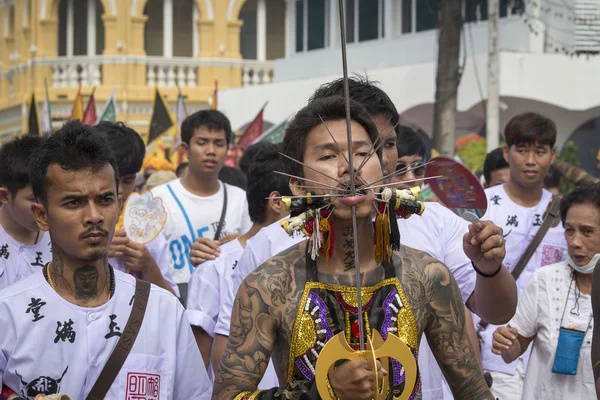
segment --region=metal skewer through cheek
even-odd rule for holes
[[[346,49],[345,4],[345,0],[338,0],[341,37],[342,65],[343,71],[343,85],[346,110],[347,137],[348,145],[348,159],[350,175],[350,196],[356,196],[355,171],[353,161],[352,136],[351,133],[351,118],[349,89],[347,59]],[[364,325],[362,307],[361,284],[361,277],[358,248],[357,231],[356,206],[352,205],[351,210],[353,234],[356,279],[357,301],[357,313],[358,321],[360,350],[365,351]]]

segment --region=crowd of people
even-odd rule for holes
[[[504,129],[506,145],[487,154],[483,176],[488,208],[481,220],[468,222],[438,202],[426,202],[424,212],[395,213],[393,204],[406,196],[415,204],[424,179],[428,150],[421,134],[401,124],[399,113],[385,92],[373,82],[357,77],[349,79],[351,133],[348,137],[343,79],[322,85],[288,125],[282,144],[257,143],[246,150],[237,168],[223,167],[233,136],[228,118],[217,110],[201,110],[189,116],[181,126],[182,145],[189,161],[178,166],[147,156],[139,134],[122,123],[103,122],[93,128],[73,120],[48,137],[24,136],[0,147],[0,400],[69,398],[76,399],[314,399],[324,397],[321,377],[331,398],[348,399],[396,398],[408,390],[410,399],[596,399],[596,382],[592,358],[594,320],[591,277],[600,258],[600,185],[581,186],[559,197],[560,172],[551,169],[556,155],[556,124],[545,116],[527,112],[515,116]],[[129,238],[123,226],[123,205],[133,192],[149,191],[161,201],[168,217],[159,235],[143,245]],[[365,335],[395,343],[378,361],[341,354],[324,372],[316,364],[331,342],[342,337],[353,352]],[[357,312],[356,267],[360,268],[362,315]],[[384,188],[394,188],[392,200],[384,198]],[[302,232],[288,235],[282,226]]]

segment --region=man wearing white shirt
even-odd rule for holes
[[[50,236],[44,232],[39,230],[31,213],[31,205],[35,200],[31,187],[29,176],[29,164],[35,151],[43,141],[41,137],[26,135],[21,138],[5,143],[0,150],[0,201],[2,205],[0,209],[0,289],[5,288],[41,270],[51,257]]]
[[[514,280],[505,269],[501,268],[496,276],[489,278],[477,276],[470,259],[463,253],[463,237],[469,230],[469,223],[461,219],[449,210],[437,203],[426,203],[426,209],[422,217],[414,216],[408,219],[398,219],[402,245],[425,251],[446,264],[452,273],[461,291],[463,300],[471,309],[497,321],[508,321],[515,311],[517,301]],[[246,276],[268,259],[304,239],[300,237],[291,238],[285,235],[278,223],[265,228],[253,238],[249,240],[233,275],[228,296],[224,299],[217,323],[217,327],[229,327],[231,311],[236,293],[241,283]],[[350,83],[350,97],[363,105],[370,114],[380,133],[380,139],[384,141],[382,162],[387,173],[393,172],[397,163],[399,154],[396,145],[396,134],[402,132],[398,127],[393,134],[387,135],[398,120],[398,114],[392,102],[384,92],[366,80],[351,78]],[[429,350],[426,341],[422,340],[419,362],[423,386],[423,399],[442,399],[442,373]],[[342,81],[338,80],[324,86],[313,95],[312,100],[342,94]],[[419,148],[401,155],[408,166],[419,167],[413,163],[423,163],[424,149]],[[494,296],[502,296],[506,301],[502,303],[494,302]],[[404,179],[410,179],[414,171],[406,171],[409,176]],[[391,135],[392,146],[387,145]]]
[[[32,400],[39,395],[66,393],[75,399],[83,399],[89,394],[121,336],[132,312],[136,282],[133,277],[113,269],[107,262],[108,250],[119,214],[117,169],[115,160],[105,138],[94,128],[72,120],[44,141],[31,164],[30,171],[33,191],[37,201],[31,208],[39,228],[52,234],[53,259],[39,272],[0,293],[0,325],[4,329],[0,338],[0,384],[19,395]],[[151,286],[146,313],[137,338],[106,395],[108,399],[137,398],[150,394],[155,398],[192,399],[209,399],[211,387],[183,307],[173,295],[155,286]]]
[[[165,289],[179,296],[178,288],[171,278],[171,260],[164,235],[160,234],[146,245],[133,242],[126,235],[121,225],[116,231],[109,250],[109,262],[111,266],[123,272],[131,273],[135,276]],[[115,157],[119,175],[119,193],[124,204],[133,191],[137,173],[141,170],[145,154],[145,145],[138,133],[121,122],[102,122],[95,127],[106,137]]]
[[[247,195],[250,216],[253,222],[252,228],[245,234],[221,247],[221,254],[216,260],[207,262],[195,270],[189,282],[189,289],[187,313],[207,369],[210,361],[214,370],[218,367],[229,335],[229,326],[215,328],[221,304],[228,291],[232,274],[237,265],[247,241],[263,228],[277,221],[288,213],[280,196],[292,196],[287,178],[274,172],[282,168],[278,152],[281,146],[271,144],[256,154],[247,176],[248,180]],[[259,387],[268,388],[278,386],[278,381],[271,365],[267,370]]]
[[[187,284],[194,269],[190,259],[190,248],[198,238],[208,238],[217,241],[229,235],[246,233],[251,226],[245,192],[239,188],[219,182],[218,175],[225,161],[232,134],[229,120],[217,110],[201,110],[187,117],[182,124],[182,146],[190,160],[187,172],[183,178],[157,187],[152,190],[154,196],[161,197],[168,214],[167,221],[163,231],[165,235],[173,264],[172,277],[177,284]]]
[[[550,166],[554,162],[555,156],[556,127],[553,121],[541,115],[533,113],[523,113],[510,120],[505,129],[506,144],[504,148],[504,156],[510,167],[510,179],[507,183],[486,189],[488,201],[488,209],[484,219],[493,221],[504,229],[506,248],[505,266],[510,270],[514,268],[541,226],[547,209],[553,196],[543,188],[543,181]],[[521,398],[527,361],[530,354],[529,349],[515,361],[506,365],[501,357],[492,353],[493,334],[497,327],[491,324],[479,333],[483,342],[481,355],[484,369],[490,372],[493,378],[492,393],[499,399],[516,399]],[[562,226],[558,225],[550,228],[517,280],[517,286],[519,293],[523,290],[533,273],[541,267],[563,261],[567,253],[567,247]],[[479,319],[475,318],[476,325]]]

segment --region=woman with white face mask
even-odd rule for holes
[[[600,260],[600,185],[590,187],[577,188],[562,199],[560,207],[562,221],[568,246],[568,254],[565,261],[541,268],[535,272],[520,297],[517,312],[508,326],[498,328],[494,333],[493,352],[502,356],[505,362],[510,363],[524,353],[529,344],[533,342],[531,357],[527,368],[522,399],[596,399],[591,359],[591,346],[593,326],[593,318],[591,296],[593,271]]]

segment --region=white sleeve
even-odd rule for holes
[[[178,302],[179,321],[177,343],[177,357],[174,381],[173,399],[210,399],[212,392],[212,384],[206,370],[203,360],[189,324],[187,315],[182,306]]]
[[[178,285],[173,280],[171,273],[173,263],[166,239],[162,232],[153,240],[149,243],[148,249],[153,257],[159,268],[165,280],[175,293],[176,297],[180,297],[180,293]]]
[[[219,275],[217,266],[215,261],[208,261],[198,266],[192,275],[188,287],[187,310],[189,324],[195,326],[200,327],[214,338],[214,331],[216,322],[219,315],[221,292]]]
[[[444,214],[444,228],[445,238],[443,256],[443,262],[448,268],[454,277],[461,292],[464,304],[474,292],[476,284],[476,273],[472,266],[470,259],[465,254],[463,248],[463,235],[468,232],[468,222],[462,219],[448,209],[444,209],[447,211],[447,218]]]
[[[517,310],[513,318],[509,323],[512,327],[516,328],[521,336],[528,337],[534,337],[537,333],[538,303],[539,299],[540,285],[542,285],[542,281],[540,278],[540,269],[533,274],[533,275],[519,296]]]
[[[241,229],[241,233],[244,234],[250,230],[253,224],[250,218],[249,213],[249,205],[248,205],[246,197],[244,197],[242,215]]]
[[[252,272],[262,263],[254,251],[251,242],[248,241],[235,269],[232,274],[230,279],[226,279],[227,288],[221,288],[225,292],[222,297],[220,310],[214,333],[226,336],[229,336],[230,322],[233,304],[238,290],[246,276]]]

